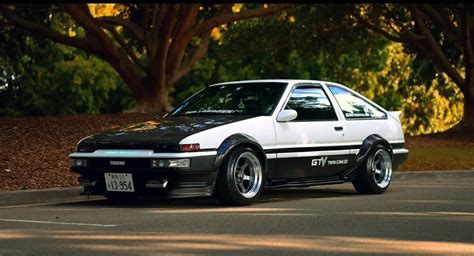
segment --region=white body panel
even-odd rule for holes
[[[248,135],[255,139],[265,149],[275,147],[275,132],[273,126],[273,118],[270,116],[260,116],[224,125],[200,132],[189,136],[182,140],[179,144],[188,144],[199,143],[201,149],[217,149],[223,141],[230,136],[239,133]]]
[[[344,141],[349,144],[360,143],[371,134],[378,134],[386,140],[391,143],[395,143],[404,142],[403,134],[396,123],[389,119],[387,120],[350,120],[345,122],[344,137]]]
[[[342,121],[322,121],[320,122],[275,122],[276,138],[277,148],[290,148],[305,147],[328,146],[335,146],[343,142],[344,138],[343,131],[335,131],[335,127],[342,127]]]

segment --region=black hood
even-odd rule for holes
[[[219,126],[246,119],[251,118],[251,116],[232,115],[227,115],[223,116],[209,116],[205,117],[187,116],[179,117],[159,118],[149,121],[130,125],[126,127],[110,130],[96,134],[82,141],[79,146],[89,145],[94,147],[94,149],[154,149],[156,151],[168,151],[169,147],[178,144],[181,140],[190,135]],[[160,147],[165,147],[160,150]]]

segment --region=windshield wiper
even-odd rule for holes
[[[184,112],[180,114],[183,115],[229,115],[242,114],[242,112],[238,111],[195,111],[197,112],[191,111],[193,112],[189,111],[191,112]]]

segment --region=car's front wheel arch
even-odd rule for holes
[[[229,156],[234,149],[241,147],[248,147],[252,149],[256,152],[262,163],[263,167],[263,171],[265,172],[267,167],[267,160],[266,155],[263,149],[256,139],[255,139],[249,135],[245,134],[235,134],[226,138],[220,145],[217,149],[217,153],[215,162],[214,167],[219,170],[224,162]]]

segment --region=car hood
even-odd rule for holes
[[[90,136],[83,140],[80,144],[88,144],[93,143],[96,149],[153,149],[158,144],[165,146],[171,146],[179,144],[181,140],[190,135],[219,126],[251,118],[251,116],[246,116],[227,115],[221,116],[196,117],[192,116],[186,117],[180,117],[158,118],[154,120],[134,124],[124,127],[103,132]],[[162,151],[166,151],[165,147]]]

